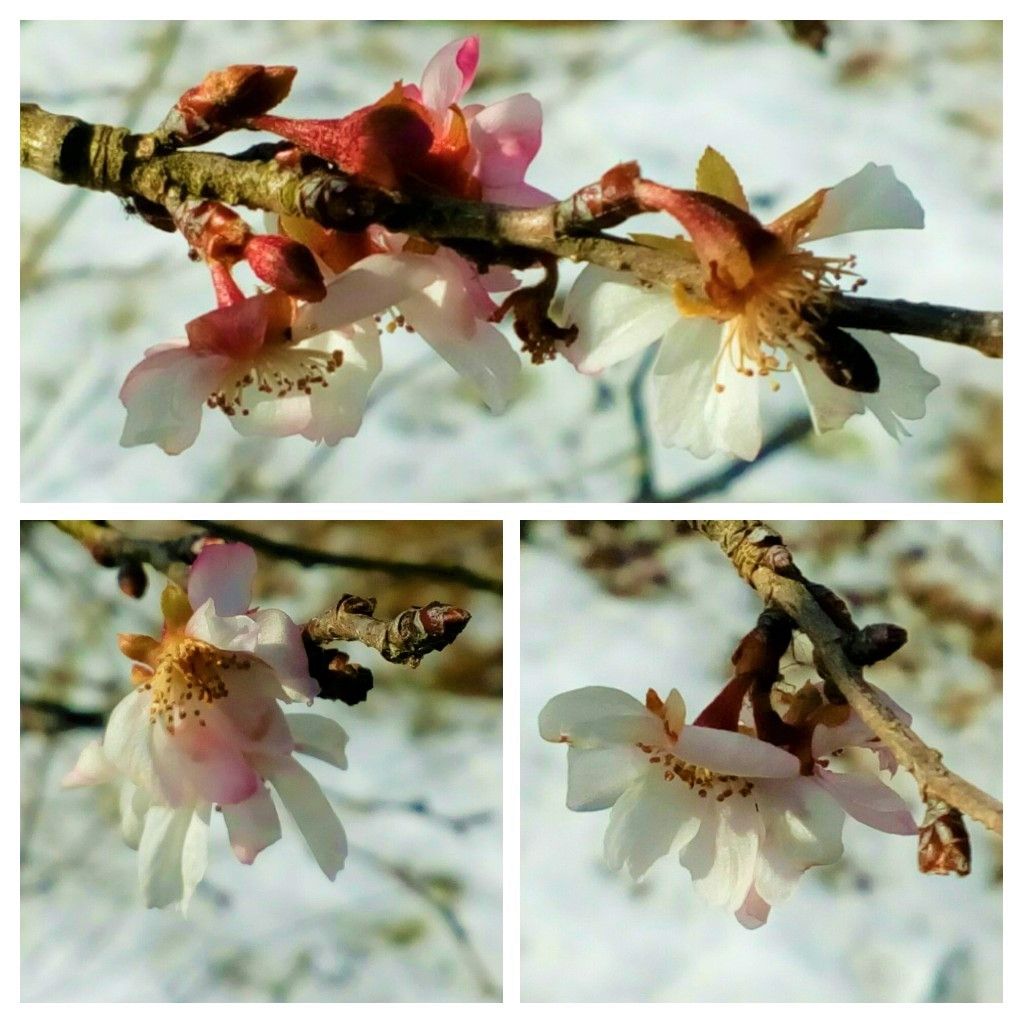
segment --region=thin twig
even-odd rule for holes
[[[405,867],[393,863],[366,848],[352,848],[351,852],[374,864],[377,868],[397,881],[404,887],[428,904],[436,913],[452,937],[461,955],[472,975],[482,995],[489,999],[499,999],[501,992],[500,985],[491,978],[490,973],[481,956],[474,946],[467,930],[448,900],[433,888],[430,880]]]
[[[636,438],[637,482],[632,501],[639,502],[658,500],[654,476],[653,455],[645,402],[645,390],[649,372],[653,364],[657,351],[657,347],[651,346],[645,352],[629,384],[628,395],[631,418]]]
[[[619,167],[562,201],[536,208],[518,208],[445,196],[405,195],[356,183],[348,175],[320,170],[309,172],[249,153],[246,159],[208,152],[182,151],[164,152],[157,137],[48,112],[35,104],[21,104],[21,165],[56,181],[168,207],[187,197],[215,198],[227,204],[310,219],[330,228],[360,232],[374,223],[453,248],[479,264],[535,265],[549,255],[627,272],[646,284],[677,285],[696,295],[701,286],[700,266],[680,255],[605,234],[605,230],[642,211],[627,189],[609,201],[609,182],[618,181]],[[920,303],[843,296],[820,313],[823,326],[843,327],[871,326],[876,329],[952,341],[991,356],[1002,353],[1002,313],[982,313]]]
[[[718,493],[778,453],[813,432],[812,420],[805,414],[798,414],[788,421],[765,441],[758,454],[753,460],[735,460],[721,470],[671,494],[656,496],[653,500],[660,502],[693,502]]]
[[[940,751],[928,746],[916,733],[897,718],[891,708],[881,702],[848,653],[850,637],[857,631],[850,620],[847,625],[836,621],[835,606],[846,607],[830,590],[807,580],[794,563],[792,555],[775,529],[758,520],[694,520],[680,522],[681,528],[695,530],[719,545],[741,577],[757,591],[767,606],[784,611],[810,639],[815,651],[815,663],[825,683],[836,687],[856,714],[881,738],[904,768],[913,773],[925,802],[940,800],[963,812],[1001,837],[1003,829],[1002,803],[945,767]]]
[[[271,556],[293,561],[305,567],[324,565],[368,571],[378,571],[400,578],[420,577],[447,581],[500,595],[502,591],[502,581],[460,566],[398,560],[359,555],[335,553],[271,539],[240,527],[218,521],[192,520],[192,524],[220,538],[244,542],[255,549]]]

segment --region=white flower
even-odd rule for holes
[[[808,775],[796,755],[745,733],[685,724],[685,704],[675,689],[663,703],[651,689],[644,704],[618,689],[597,686],[578,689],[556,696],[543,708],[538,722],[543,739],[568,744],[568,808],[581,811],[612,809],[605,840],[605,858],[612,869],[625,868],[638,881],[657,859],[673,851],[689,871],[699,894],[710,904],[729,908],[747,928],[764,924],[771,906],[787,898],[805,869],[838,860],[842,852],[841,831],[846,812],[884,831],[917,831],[905,805],[886,785],[868,775],[838,775],[816,763]],[[822,733],[821,750],[829,747],[831,736]]]
[[[271,785],[297,824],[323,872],[332,880],[344,864],[347,846],[343,827],[314,778],[291,755],[302,752],[344,769],[346,734],[334,721],[315,714],[283,715],[280,702],[311,701],[320,687],[310,678],[299,627],[280,610],[249,608],[256,558],[251,548],[241,544],[209,545],[202,551],[191,570],[187,595],[171,583],[164,595],[165,624],[161,639],[126,634],[121,637],[121,650],[136,663],[131,673],[135,688],[113,710],[102,741],[90,742],[63,783],[68,787],[119,783],[123,839],[139,852],[139,884],[147,907],[179,906],[184,914],[206,867],[210,810],[222,810],[232,848],[241,863],[251,863],[259,852],[281,837],[279,818],[266,783]]]
[[[704,294],[696,297],[680,287],[640,287],[632,276],[589,265],[578,278],[566,301],[566,318],[580,330],[576,340],[562,351],[581,372],[597,373],[661,339],[653,374],[656,404],[653,427],[664,444],[685,447],[702,459],[719,450],[749,460],[757,456],[762,440],[759,400],[762,379],[792,367],[803,389],[817,432],[839,428],[854,414],[870,411],[894,438],[907,433],[902,421],[922,418],[927,396],[940,381],[922,368],[916,354],[885,333],[866,330],[822,330],[807,319],[807,310],[826,301],[844,277],[853,275],[853,260],[816,257],[797,243],[866,229],[923,227],[923,212],[907,187],[897,180],[891,168],[870,164],[832,188],[823,190],[770,224],[762,226],[750,213],[735,173],[720,155],[709,149],[698,167],[697,192],[673,191],[646,181],[638,189],[648,206],[673,213],[687,229],[692,241],[637,235],[637,239],[701,264]]]

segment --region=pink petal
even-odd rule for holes
[[[917,833],[917,827],[908,807],[901,797],[879,779],[861,773],[834,773],[815,765],[815,778],[831,795],[850,816],[875,829],[894,834],[913,835]]]
[[[483,198],[489,202],[510,206],[533,207],[542,206],[556,201],[556,197],[552,195],[525,183],[503,186],[483,186]]]
[[[470,125],[470,141],[477,155],[475,173],[484,186],[509,186],[522,184],[527,169],[539,150],[542,138],[542,113],[540,104],[532,95],[521,93],[486,107],[475,116]]]
[[[785,778],[799,775],[800,761],[787,751],[744,734],[699,726],[691,725],[682,727],[674,752],[683,760],[721,774],[729,774],[752,778]]]
[[[746,928],[753,930],[765,924],[772,908],[758,893],[755,886],[751,886],[743,905],[736,911],[735,915],[738,922]]]
[[[194,721],[188,721],[179,725],[173,735],[168,735],[162,728],[156,731],[167,735],[167,746],[180,756],[179,766],[196,793],[203,799],[218,804],[234,804],[243,802],[256,793],[261,784],[260,778],[229,736],[212,727],[208,722],[205,727]]]
[[[437,113],[442,113],[459,100],[470,87],[475,76],[479,58],[479,39],[476,35],[448,43],[432,58],[425,69],[421,83],[422,102],[429,109]]]
[[[122,446],[129,447],[151,443],[156,444],[169,454],[178,454],[192,445],[199,433],[203,406],[207,397],[218,389],[231,364],[224,356],[202,356],[191,350],[183,340],[150,349],[145,358],[130,371],[118,395],[128,414],[120,441]]]
[[[252,548],[242,543],[205,544],[189,572],[188,585],[189,602],[197,610],[209,599],[213,599],[215,612],[220,616],[235,616],[244,614],[250,607],[252,584],[257,568],[256,554]]]
[[[196,354],[225,356],[235,360],[250,360],[263,346],[270,320],[270,305],[264,292],[227,306],[214,309],[195,318],[185,325],[190,347]]]
[[[242,864],[252,864],[258,854],[281,837],[280,821],[269,792],[265,786],[261,787],[245,802],[223,807],[223,812],[231,847],[237,858]]]

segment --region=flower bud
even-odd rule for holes
[[[199,85],[189,90],[181,96],[157,131],[158,135],[177,145],[195,145],[212,139],[250,118],[263,114],[281,102],[288,94],[297,69],[289,66],[234,65],[209,73]]]
[[[119,587],[125,595],[137,599],[142,597],[145,593],[147,585],[147,579],[144,567],[141,563],[134,561],[124,563],[118,568],[117,580]]]
[[[244,256],[256,276],[269,285],[295,298],[311,302],[322,301],[326,295],[326,289],[321,272],[312,253],[305,246],[282,235],[253,235],[244,246]]]

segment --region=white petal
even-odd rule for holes
[[[344,830],[335,812],[312,775],[290,758],[261,759],[264,772],[302,833],[311,852],[326,876],[332,880],[343,866],[347,852],[347,842]]]
[[[310,397],[312,418],[302,435],[315,442],[335,446],[343,438],[355,436],[361,427],[370,389],[382,369],[382,357],[379,333],[371,321],[355,327],[351,337],[340,331],[324,336],[323,346],[328,351],[341,350],[344,356],[343,365],[326,379],[329,386],[316,388]]]
[[[568,324],[577,326],[579,330],[575,340],[562,348],[563,354],[581,372],[590,374],[597,373],[632,356],[660,338],[681,316],[668,289],[643,289],[631,275],[589,265],[579,275],[566,298],[565,317]]]
[[[210,805],[202,805],[194,809],[184,838],[182,850],[182,882],[181,911],[183,915],[187,915],[188,908],[195,890],[205,873],[208,861],[208,842]]]
[[[797,357],[793,359],[796,375],[806,398],[815,430],[819,433],[842,427],[851,416],[863,412],[865,408],[865,395],[837,385],[830,380],[816,361]]]
[[[616,871],[625,864],[633,880],[639,880],[656,860],[668,853],[679,842],[688,842],[697,832],[700,825],[700,800],[687,784],[674,776],[667,781],[660,766],[648,770],[626,790],[613,807],[605,837],[605,857],[609,867]]]
[[[297,752],[309,755],[331,764],[341,769],[347,768],[347,761],[345,752],[348,736],[342,727],[335,721],[319,714],[299,714],[286,715],[286,721],[292,734]]]
[[[125,696],[113,710],[109,719],[103,742],[105,754],[121,773],[149,794],[157,794],[166,801],[166,794],[156,772],[150,744],[149,695],[141,688]]]
[[[119,800],[121,817],[121,833],[126,844],[133,849],[138,849],[144,826],[146,813],[150,806],[150,802],[144,791],[140,789],[130,782],[125,782],[121,787]]]
[[[919,229],[924,227],[924,212],[908,187],[897,179],[891,166],[879,166],[869,162],[860,171],[829,189],[816,218],[812,221],[801,240],[805,241],[863,230],[897,228]]]
[[[722,355],[722,327],[715,321],[704,318],[685,318],[679,320],[667,333],[659,349],[653,372],[656,402],[654,424],[656,434],[664,444],[686,448],[699,458],[705,458],[717,451],[733,454],[749,461],[760,451],[762,437],[759,406],[760,377],[748,377],[733,370],[728,354]]]
[[[761,830],[752,795],[745,798],[733,797],[712,808],[710,796],[701,801],[708,806],[703,811],[704,816],[697,837],[680,853],[680,864],[689,869],[698,893],[711,905],[726,907],[735,913],[744,903],[752,883]]]
[[[606,809],[616,802],[623,793],[649,765],[648,756],[634,745],[621,744],[605,748],[589,749],[568,748],[568,773],[567,806],[572,811],[589,811]]]
[[[285,437],[303,433],[309,427],[312,416],[312,396],[300,393],[283,396],[269,395],[260,391],[255,383],[244,389],[241,401],[248,414],[239,413],[228,418],[235,431],[245,437]]]
[[[762,782],[755,785],[753,797],[758,803],[765,826],[765,839],[761,847],[755,872],[755,883],[758,891],[768,903],[774,905],[788,898],[804,871],[813,866],[835,863],[840,859],[843,849],[841,834],[845,815],[841,807],[810,778],[802,777],[788,782]]]
[[[244,864],[251,864],[260,852],[281,838],[280,822],[268,789],[262,787],[245,802],[222,807],[232,849],[239,861]]]
[[[925,416],[927,396],[940,384],[939,378],[922,368],[917,354],[887,334],[875,331],[853,330],[848,332],[865,347],[877,366],[881,385],[876,393],[864,396],[864,403],[889,433],[896,438],[907,433],[900,420],[916,420]]]
[[[800,760],[785,750],[745,734],[695,725],[683,726],[674,749],[675,755],[688,763],[700,766],[720,774],[738,775],[748,778],[783,778],[797,776],[800,772]]]
[[[147,907],[164,907],[182,900],[184,893],[182,866],[183,849],[186,835],[193,817],[193,807],[187,806],[175,809],[156,805],[147,811],[139,848],[138,866],[141,891]]]
[[[814,777],[850,816],[875,829],[894,834],[913,835],[917,833],[917,827],[908,807],[901,797],[877,778],[861,773],[835,773],[816,765]]]
[[[188,583],[188,595],[191,606],[197,609],[211,599],[214,603],[214,611],[221,616],[235,616],[242,615],[249,610],[252,586],[257,568],[256,552],[246,544],[238,543],[206,544],[189,570]]]
[[[520,358],[503,334],[491,324],[478,321],[473,336],[462,340],[446,327],[443,315],[439,316],[434,306],[427,300],[416,297],[405,301],[403,307],[420,336],[457,372],[472,383],[492,412],[500,412],[505,409],[515,392],[521,370]]]
[[[88,743],[81,753],[73,769],[63,777],[61,784],[64,788],[91,786],[112,781],[118,777],[118,770],[105,754],[101,743],[97,739]]]
[[[120,391],[120,400],[128,412],[120,443],[127,447],[155,443],[169,454],[178,454],[192,445],[199,433],[203,408],[206,398],[218,389],[232,362],[225,357],[196,355],[183,340],[174,347],[160,347],[159,351],[153,350],[131,370]]]
[[[256,621],[248,615],[219,616],[216,612],[213,599],[209,598],[197,608],[186,625],[187,635],[206,642],[224,651],[252,652],[256,646],[258,634],[258,627]]]
[[[301,701],[311,701],[319,692],[320,686],[309,674],[309,665],[302,639],[302,630],[288,615],[277,609],[262,609],[254,613],[253,618],[258,630],[257,638],[253,653],[274,671],[282,687],[290,699]]]
[[[322,302],[305,304],[300,308],[293,325],[295,337],[303,339],[365,320],[398,304],[415,292],[422,291],[438,279],[439,270],[428,255],[382,253],[369,256],[359,261],[328,284],[326,297]]]
[[[666,738],[660,722],[642,703],[623,691],[608,687],[592,686],[565,692],[549,700],[538,716],[541,737],[551,742],[568,742],[575,746],[593,747],[611,743],[660,741]]]

